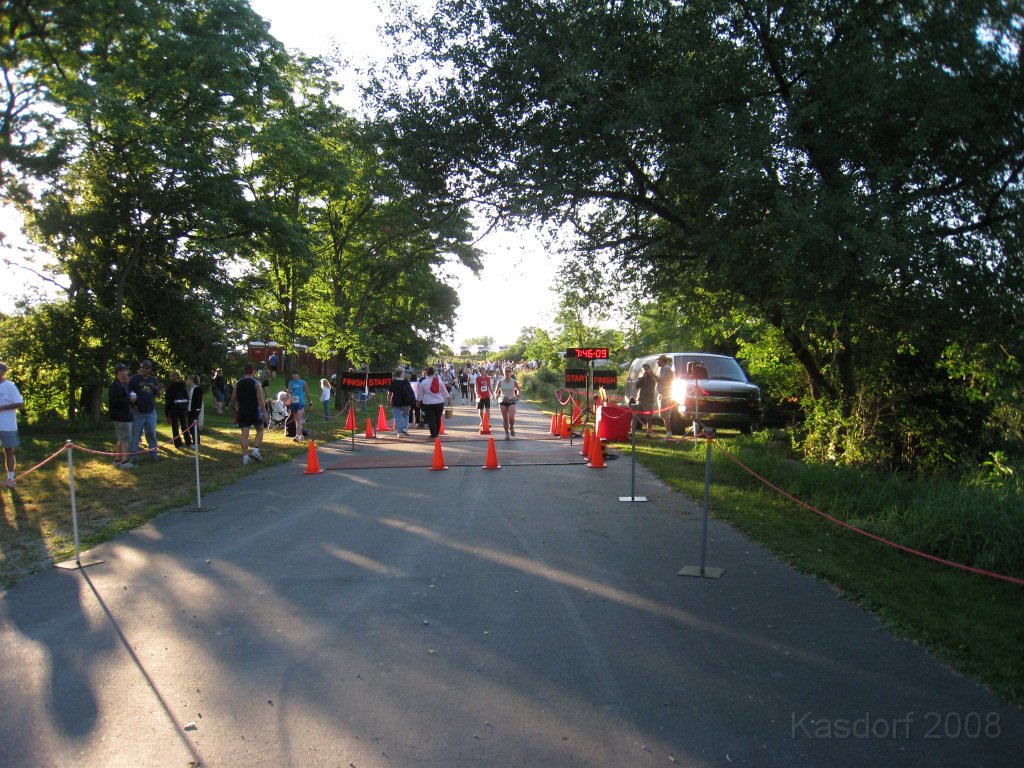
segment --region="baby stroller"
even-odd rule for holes
[[[267,425],[271,430],[284,429],[289,417],[289,409],[287,403],[288,397],[287,393],[282,391],[278,393],[277,398],[268,402],[268,406],[267,410],[269,423]]]

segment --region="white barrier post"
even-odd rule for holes
[[[200,480],[199,457],[199,425],[197,419],[193,424],[193,431],[194,441],[193,443],[194,451],[195,471],[196,475],[197,509],[201,509],[201,487]]]
[[[702,542],[699,566],[686,566],[679,571],[678,575],[718,579],[724,574],[726,569],[706,566],[706,557],[710,500],[711,471],[712,459],[712,441],[713,431],[705,427],[706,458],[705,463],[705,482],[702,529]]]
[[[78,526],[73,463],[73,444],[71,440],[66,440],[65,447],[67,454],[67,458],[69,477],[69,487],[73,529],[73,535],[75,554],[75,562],[78,567],[81,567]]]

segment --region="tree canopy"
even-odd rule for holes
[[[485,202],[499,219],[570,222],[578,232],[577,255],[588,266],[602,253],[610,259],[609,276],[644,286],[654,297],[678,296],[688,304],[710,295],[767,323],[805,376],[807,408],[826,407],[845,422],[890,414],[891,429],[876,429],[869,455],[886,462],[916,461],[926,449],[942,455],[963,444],[951,431],[979,428],[992,413],[963,397],[964,373],[1020,360],[1021,260],[1024,91],[1020,57],[1024,20],[1020,3],[977,0],[940,7],[924,0],[886,3],[627,0],[599,3],[558,0],[440,0],[431,18],[406,23],[403,53],[379,79],[378,102],[412,161],[443,165],[457,195]]]

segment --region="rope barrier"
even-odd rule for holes
[[[848,523],[834,516],[817,509],[772,483],[744,464],[709,437],[716,448],[738,466],[765,485],[799,506],[842,527],[893,548],[940,564],[988,577],[1024,586],[1024,579],[1017,578],[942,558],[895,542]]]
[[[48,457],[29,469],[25,471],[20,475],[17,475],[15,479],[16,482],[47,464],[58,456],[65,453],[66,449],[66,445],[58,449],[58,450]]]

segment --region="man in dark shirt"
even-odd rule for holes
[[[252,364],[246,364],[243,377],[239,379],[232,391],[230,403],[235,415],[235,420],[241,430],[242,463],[262,462],[260,451],[264,429],[262,390],[261,383],[254,377],[255,369]],[[250,454],[248,447],[249,439],[249,431],[253,426],[256,430],[253,448]]]
[[[156,430],[156,400],[163,388],[152,372],[153,363],[149,360],[143,360],[140,364],[138,372],[129,379],[129,397],[133,392],[134,418],[131,445],[132,454],[138,452],[143,432],[145,434],[151,460],[159,460]]]
[[[114,424],[116,444],[116,459],[113,466],[123,469],[131,469],[135,467],[128,452],[131,438],[134,419],[132,411],[132,402],[129,395],[128,376],[128,366],[120,364],[115,367],[115,377],[108,389],[108,404],[109,418]]]

